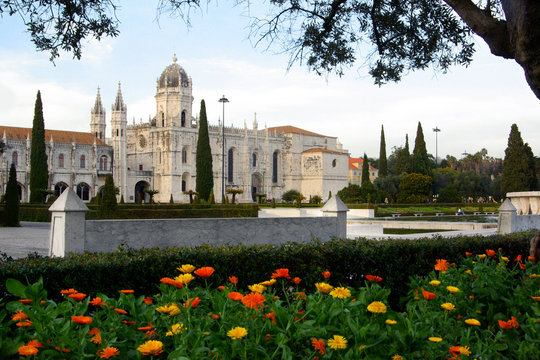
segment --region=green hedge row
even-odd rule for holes
[[[188,263],[197,266],[212,266],[217,270],[210,280],[217,286],[227,282],[228,276],[234,275],[239,278],[239,287],[245,291],[248,285],[269,279],[270,274],[278,268],[289,268],[291,275],[302,277],[300,287],[313,290],[315,282],[323,281],[320,271],[329,270],[332,274],[329,280],[332,285],[355,287],[364,286],[364,274],[383,276],[384,284],[392,290],[390,301],[398,309],[400,297],[405,296],[410,276],[426,274],[433,269],[436,259],[444,258],[453,263],[465,256],[465,252],[484,253],[486,249],[501,249],[504,255],[514,259],[518,254],[527,255],[532,231],[503,236],[448,238],[439,237],[414,240],[336,240],[323,243],[316,241],[304,244],[292,243],[281,246],[223,246],[219,247],[203,246],[193,248],[141,249],[121,249],[112,253],[95,253],[75,254],[62,258],[31,256],[20,260],[0,259],[0,297],[6,296],[5,283],[9,277],[32,283],[42,277],[50,297],[58,296],[61,289],[73,288],[93,296],[99,292],[115,297],[119,289],[134,289],[137,294],[156,294],[160,278],[178,276],[177,266]]]

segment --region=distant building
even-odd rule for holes
[[[349,163],[348,178],[349,184],[355,184],[361,186],[362,180],[362,176],[363,158],[349,158]],[[369,163],[369,178],[372,183],[378,176],[378,170]]]

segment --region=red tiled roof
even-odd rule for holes
[[[343,155],[347,155],[347,153],[334,150],[332,150],[321,148],[313,148],[303,151],[303,153],[320,152],[330,153]]]
[[[316,136],[320,137],[324,137],[326,136],[322,135],[302,129],[292,126],[280,126],[278,127],[274,127],[268,128],[268,131],[276,131],[280,133],[292,133],[308,135]]]
[[[349,169],[355,170],[362,169],[363,163],[363,158],[349,158]],[[376,170],[370,163],[369,165],[369,170]]]
[[[52,136],[53,141],[59,143],[72,143],[74,140],[76,144],[93,145],[95,140],[97,145],[106,146],[108,144],[97,138],[91,133],[56,130],[49,130],[45,129],[45,141],[50,141]],[[31,139],[32,137],[32,128],[27,128],[4,126],[0,126],[0,137],[3,137],[5,132],[7,139],[18,140],[26,140],[27,136]]]

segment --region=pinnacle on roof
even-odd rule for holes
[[[123,99],[121,91],[121,84],[119,81],[118,85],[118,89],[115,102],[112,108],[113,111],[126,111],[126,106],[124,102],[123,103]]]
[[[100,89],[98,86],[97,91],[97,93],[94,107],[92,111],[93,114],[100,114],[105,112],[102,105],[100,94]]]

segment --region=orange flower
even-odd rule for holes
[[[295,294],[297,294],[296,298],[297,300],[301,299],[305,299],[306,297],[306,296],[305,292],[298,292]]]
[[[31,340],[25,345],[29,346],[33,346],[37,348],[42,348],[45,346],[37,340],[35,339],[32,340]]]
[[[74,322],[80,324],[88,324],[92,323],[92,318],[87,316],[72,316],[71,319]]]
[[[508,323],[515,328],[518,328],[519,326],[519,324],[517,320],[513,315],[509,321],[508,319]]]
[[[490,257],[494,257],[495,259],[496,255],[496,254],[494,250],[490,249],[486,249],[486,254]]]
[[[152,304],[152,300],[151,298],[147,296],[147,297],[143,299],[143,302],[148,305],[151,305]]]
[[[186,308],[190,307],[192,308],[196,308],[199,304],[201,300],[197,297],[195,298],[191,298],[186,302],[185,302],[183,306]]]
[[[106,305],[99,296],[93,299],[94,300],[89,301],[89,304],[96,306],[102,306]]]
[[[265,317],[268,319],[269,319],[276,325],[277,325],[276,320],[276,316],[275,312],[271,311],[273,312],[267,313],[265,313]]]
[[[121,322],[127,325],[135,325],[135,322],[133,321],[124,320],[122,321]]]
[[[425,299],[427,300],[431,300],[435,298],[436,296],[437,295],[431,292],[425,291],[422,287],[422,293]]]
[[[324,355],[326,353],[325,344],[324,340],[319,340],[315,338],[312,338],[312,345],[316,351],[319,351],[321,355]]]
[[[465,252],[465,255],[467,256],[471,256],[474,255],[470,252]]]
[[[241,301],[246,307],[254,309],[258,309],[259,304],[260,305],[262,309],[262,303],[266,300],[264,296],[262,294],[256,293],[251,293],[242,297]]]
[[[294,277],[291,281],[295,284],[298,285],[301,281],[302,280],[298,277]]]
[[[27,321],[17,322],[16,325],[18,327],[28,327],[32,326],[32,322],[29,320],[25,320]]]
[[[73,299],[77,301],[82,301],[87,295],[83,293],[72,293],[74,294],[69,294],[68,296]]]
[[[165,277],[161,279],[160,278],[160,282],[170,285],[174,286],[179,289],[183,287],[183,285],[182,283],[177,281],[173,279],[168,277]]]
[[[237,286],[238,280],[239,279],[235,276],[230,276],[229,278],[229,282],[230,282],[235,286]]]
[[[61,294],[65,295],[69,295],[73,294],[78,293],[78,291],[72,288],[71,289],[65,290],[61,290]]]
[[[329,271],[323,271],[322,273],[323,277],[327,279],[331,276],[331,272]]]
[[[99,357],[102,358],[108,359],[112,357],[120,354],[119,350],[117,348],[113,347],[107,347],[103,349],[101,349],[98,353]]]
[[[238,301],[242,300],[243,296],[241,293],[237,292],[230,292],[228,295],[229,299],[230,299],[234,301]]]
[[[211,314],[211,318],[215,320],[219,319],[220,318],[219,315],[215,314]]]
[[[193,272],[198,276],[203,278],[207,278],[211,276],[214,272],[216,270],[212,267],[202,267],[198,269]]]
[[[19,355],[27,356],[31,356],[36,354],[38,353],[38,349],[36,347],[29,345],[25,345],[18,348]]]
[[[149,340],[143,344],[138,347],[137,350],[143,354],[141,355],[150,355],[152,356],[161,354],[163,352],[162,347],[163,347],[163,343],[159,341],[153,340]]]
[[[501,320],[498,320],[498,325],[499,323],[500,328],[507,330],[512,328],[512,324],[509,323],[509,322]]]
[[[266,334],[265,339],[265,341],[267,341],[271,339],[271,335],[270,334]]]
[[[141,331],[146,332],[151,330],[153,326],[153,324],[149,323],[147,324],[149,325],[142,327],[138,327],[137,330]]]
[[[289,274],[289,269],[283,268],[279,269],[277,269],[276,272],[271,275],[271,278],[285,278],[289,279],[291,278]]]
[[[57,346],[55,346],[55,350],[59,351],[59,352],[62,351],[64,353],[69,353],[70,351],[70,350],[66,348],[62,348],[61,351],[60,348]]]
[[[451,346],[449,350],[450,354],[454,357],[458,357],[456,356],[460,355],[460,346]]]
[[[368,281],[373,282],[381,282],[382,280],[382,278],[378,276],[370,275],[365,275],[365,277]]]
[[[12,317],[12,320],[15,321],[20,321],[27,320],[29,318],[22,310],[18,310]]]
[[[222,285],[220,286],[218,286],[218,290],[220,291],[224,291],[225,289],[226,288]]]
[[[18,301],[23,304],[31,304],[32,302],[32,300],[30,299],[19,299]]]
[[[133,294],[134,292],[134,290],[128,289],[126,290],[120,290],[121,293],[126,294]]]
[[[100,330],[96,327],[92,328],[92,329],[88,331],[88,335],[93,335],[100,334]]]
[[[447,260],[443,259],[437,259],[436,261],[436,265],[434,266],[435,270],[443,272],[446,272],[448,269],[449,264],[448,264]]]
[[[94,336],[90,339],[90,342],[92,342],[96,344],[101,344],[102,340],[99,329],[95,328],[93,329],[98,330],[93,333]],[[92,332],[91,330],[88,334],[92,335],[91,332]]]
[[[115,308],[114,311],[118,313],[119,314],[124,315],[128,314],[126,313],[128,312],[122,309]]]

